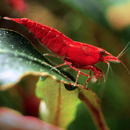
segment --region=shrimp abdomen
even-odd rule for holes
[[[13,20],[14,21],[27,27],[34,35],[34,36],[40,40],[42,44],[46,44],[49,49],[55,53],[57,53],[59,55],[63,56],[67,53],[68,43],[73,41],[57,30],[48,26],[44,25],[41,24],[27,18],[11,18],[5,17],[5,19]]]

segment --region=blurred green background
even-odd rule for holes
[[[24,13],[20,13],[12,9],[4,0],[0,0],[1,4],[0,5],[0,16],[19,17],[26,17],[33,20],[48,26],[56,28],[67,36],[76,41],[80,41],[81,42],[86,43],[103,48],[115,56],[119,54],[130,40],[130,18],[129,14],[130,10],[130,0],[69,0],[26,0],[28,8]],[[104,116],[109,127],[113,130],[123,130],[121,129],[129,130],[130,128],[130,83],[130,76],[122,64],[117,64],[111,63],[112,72],[111,70],[108,75],[105,83],[102,81],[98,86],[98,82],[94,83],[90,83],[88,87],[92,89],[99,97],[101,100],[101,105],[103,112]],[[78,109],[77,116],[75,120],[71,124],[67,129],[74,130],[82,130],[86,129],[90,130],[94,130],[95,126],[88,111],[86,109],[84,104],[81,104]],[[128,68],[130,71],[130,50],[129,50],[120,58]],[[104,63],[99,63],[95,66],[98,66],[105,73],[107,69],[107,65]],[[84,85],[87,77],[81,76],[79,78],[79,83]],[[76,78],[76,72],[72,70],[67,70]],[[58,64],[61,63],[61,60],[57,59],[54,60],[51,58],[49,58]],[[39,48],[43,53],[47,50],[42,50]],[[87,70],[83,72],[88,73]]]

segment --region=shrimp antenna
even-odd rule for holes
[[[119,54],[117,57],[118,58],[119,58],[127,52],[130,48],[130,47],[128,47],[130,44],[130,40],[127,45],[125,47]],[[124,63],[120,60],[119,60],[125,68],[129,74],[130,76],[130,72]]]
[[[107,63],[108,67],[106,73],[106,77],[107,79],[108,75],[110,68],[110,63],[109,62]]]
[[[130,72],[124,63],[120,60],[119,60],[125,68],[127,71],[130,76]]]
[[[127,52],[130,48],[130,47],[128,49],[129,44],[130,45],[130,40],[127,45],[125,47],[119,54],[117,57],[118,58],[119,58]]]

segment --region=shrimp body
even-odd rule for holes
[[[66,60],[68,59],[70,61],[74,63],[76,63],[80,65],[92,65],[98,62],[99,60],[99,56],[96,52],[100,51],[100,49],[94,46],[84,43],[74,41],[69,38],[62,33],[55,29],[42,24],[38,23],[26,18],[17,19],[13,18],[10,18],[10,19],[27,27],[33,33],[36,38],[40,39],[40,40],[42,44],[46,44],[49,49],[55,53],[56,53],[61,56],[64,56]]]
[[[70,42],[74,42],[69,38],[67,37],[62,33],[55,29],[45,25],[43,25],[39,23],[38,23],[26,18],[14,19],[16,18],[9,18],[9,19],[14,21],[27,27],[34,35],[34,36],[40,40],[42,44],[46,44],[46,45],[49,49],[55,53],[56,53],[61,56],[67,55],[66,54],[68,49],[68,45]]]
[[[73,42],[69,44],[68,51],[66,57],[72,61],[72,62],[77,64],[81,66],[92,65],[96,64],[99,60],[99,56],[100,56],[98,52],[100,52],[100,49],[98,48],[85,43],[82,43],[73,41]]]
[[[76,80],[75,85],[77,84],[78,78],[80,74],[87,76],[88,78],[84,86],[85,87],[87,83],[88,83],[90,79],[91,71],[93,71],[93,76],[92,81],[95,82],[99,77],[99,83],[101,80],[101,72],[103,76],[105,79],[104,73],[98,68],[94,66],[97,62],[101,61],[107,63],[108,65],[109,61],[119,63],[120,61],[117,57],[113,56],[109,53],[103,49],[92,45],[75,41],[72,40],[66,36],[62,33],[55,29],[41,24],[26,18],[11,18],[5,17],[5,19],[12,20],[27,27],[34,35],[34,36],[40,40],[42,44],[45,44],[48,48],[59,56],[61,56],[61,57],[64,62],[63,64],[56,66],[57,67],[64,65],[68,65],[73,69],[78,72]],[[82,72],[78,69],[81,69],[90,70],[90,71],[89,75]]]

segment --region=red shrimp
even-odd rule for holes
[[[102,74],[104,79],[105,79],[105,75],[104,75],[103,71],[96,67],[95,64],[100,61],[103,62],[107,63],[109,68],[109,62],[120,63],[120,62],[125,66],[119,59],[119,58],[123,52],[121,53],[116,57],[112,55],[103,49],[98,47],[93,46],[88,44],[75,41],[72,40],[57,30],[55,29],[41,24],[26,18],[14,18],[4,17],[4,19],[11,20],[12,20],[27,27],[33,33],[36,38],[40,39],[41,43],[46,45],[50,50],[60,56],[64,62],[64,63],[57,66],[55,67],[59,67],[64,65],[68,65],[73,69],[78,72],[76,80],[74,85],[76,86],[80,74],[84,75],[84,76],[88,77],[88,78],[84,86],[84,89],[88,83],[90,79],[91,73],[92,70],[93,72],[92,82],[96,82],[98,78],[99,80],[99,84],[101,80],[101,74]],[[80,71],[79,69],[90,70],[90,74],[86,74]]]

